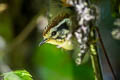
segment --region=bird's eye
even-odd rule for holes
[[[55,36],[57,32],[55,31],[53,31],[52,34],[52,36]]]

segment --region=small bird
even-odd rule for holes
[[[43,42],[50,43],[55,45],[59,45],[58,46],[63,48],[67,50],[72,50],[73,49],[73,45],[70,39],[67,39],[68,34],[70,34],[70,29],[69,29],[72,25],[72,20],[70,18],[69,14],[65,13],[61,14],[60,14],[51,21],[53,22],[49,23],[49,24],[45,30],[44,29],[43,35],[44,39],[42,43],[41,44],[45,43]]]
[[[95,48],[96,46],[92,44],[97,42],[93,42],[96,41],[95,31],[94,28],[96,27],[93,27],[96,21],[97,16],[98,17],[96,12],[96,8],[89,5],[89,0],[62,0],[62,1],[66,3],[62,4],[67,8],[64,8],[57,11],[60,11],[49,23],[47,27],[45,29],[43,33],[44,40],[42,41],[41,41],[40,45],[44,44],[45,43],[49,43],[65,49],[71,51],[73,54],[73,58],[75,59],[75,63],[78,65],[85,62],[83,61],[87,59],[85,59],[87,54],[92,52],[91,58],[93,66],[93,70],[94,68],[96,78],[98,78],[102,75],[99,74],[98,76],[99,68],[98,70],[99,64],[100,63],[96,60],[98,59]],[[97,31],[100,41],[100,42],[102,45],[104,53],[110,67],[110,68],[115,80],[116,80],[116,76],[110,62],[106,52],[104,48],[103,42],[102,41],[100,37],[100,34],[97,28],[96,29],[96,33]],[[65,2],[67,1],[67,3]],[[101,78],[99,79],[101,80]]]
[[[43,34],[44,39],[45,40],[41,41],[40,45],[44,44],[45,43],[49,43],[65,49],[66,50],[70,50],[72,51],[74,56],[75,56],[75,61],[77,64],[81,64],[83,57],[84,59],[85,53],[89,52],[88,51],[89,45],[89,40],[91,28],[89,24],[92,19],[94,19],[94,16],[91,15],[91,11],[89,7],[88,6],[88,5],[85,1],[77,4],[81,4],[77,6],[75,6],[72,4],[67,5],[67,7],[65,7],[53,18],[52,19],[49,23],[47,27],[44,29]],[[62,0],[64,1],[66,0]],[[66,5],[65,3],[64,5]]]

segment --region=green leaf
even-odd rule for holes
[[[33,80],[31,75],[30,74],[30,73],[25,70],[18,70],[14,71],[6,73],[3,74],[3,80]]]

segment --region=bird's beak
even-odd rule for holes
[[[39,44],[39,46],[44,45],[42,44],[46,43],[47,39],[42,40]]]

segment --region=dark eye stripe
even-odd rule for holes
[[[68,29],[68,27],[66,23],[67,22],[64,23],[57,28],[57,32],[58,31],[62,29]]]

